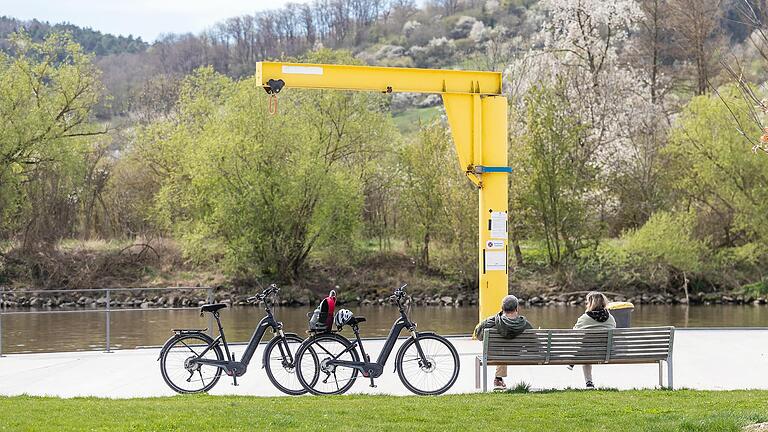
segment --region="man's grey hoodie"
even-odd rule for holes
[[[502,337],[511,339],[521,334],[524,330],[533,328],[532,324],[523,316],[518,316],[514,318],[509,318],[500,312],[497,314],[488,318],[477,325],[475,329],[475,336],[478,340],[482,340],[483,336],[484,330],[488,328],[495,328]]]

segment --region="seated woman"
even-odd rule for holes
[[[614,318],[607,309],[608,300],[605,295],[600,292],[592,292],[586,295],[586,312],[580,316],[573,329],[611,329],[616,327],[616,322]],[[594,389],[592,370],[592,365],[583,365],[583,370],[587,389]]]

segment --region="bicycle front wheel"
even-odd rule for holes
[[[267,346],[264,353],[264,366],[268,377],[275,387],[284,393],[291,395],[301,395],[306,393],[307,391],[299,381],[296,371],[296,354],[300,346],[303,342],[303,339],[296,335],[288,334],[283,337],[278,336],[272,339]],[[317,357],[312,350],[307,355],[313,357]]]
[[[396,364],[399,377],[403,384],[412,392],[419,395],[439,395],[451,388],[458,378],[460,363],[459,356],[455,348],[447,339],[435,334],[419,334],[416,339],[412,338],[405,342],[399,351],[396,360]]]
[[[358,370],[350,367],[328,364],[331,360],[359,362],[359,356],[356,349],[349,340],[337,334],[327,333],[308,338],[299,348],[296,355],[298,378],[303,387],[313,394],[320,395],[343,394],[353,386],[358,374]]]
[[[207,335],[202,333],[181,334],[170,339],[164,348],[161,357],[161,372],[164,380],[173,390],[179,393],[198,393],[207,392],[216,385],[221,376],[222,370],[218,367],[196,363],[195,360],[201,359],[214,360],[223,360],[224,356],[219,344],[208,349],[213,340]]]

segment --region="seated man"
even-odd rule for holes
[[[531,324],[524,316],[520,316],[518,312],[518,299],[513,295],[507,295],[502,301],[502,311],[495,315],[488,318],[476,326],[474,334],[477,339],[482,340],[484,330],[488,328],[495,328],[502,337],[512,339],[521,334],[524,330],[534,328]],[[494,382],[494,390],[503,390],[507,388],[503,378],[507,376],[507,365],[497,365]]]

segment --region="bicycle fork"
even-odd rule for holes
[[[424,363],[420,366],[430,368],[431,366],[430,362],[429,361],[423,351],[418,339],[418,336],[415,330],[411,330],[411,334],[414,340],[415,345],[420,358],[420,363]]]

